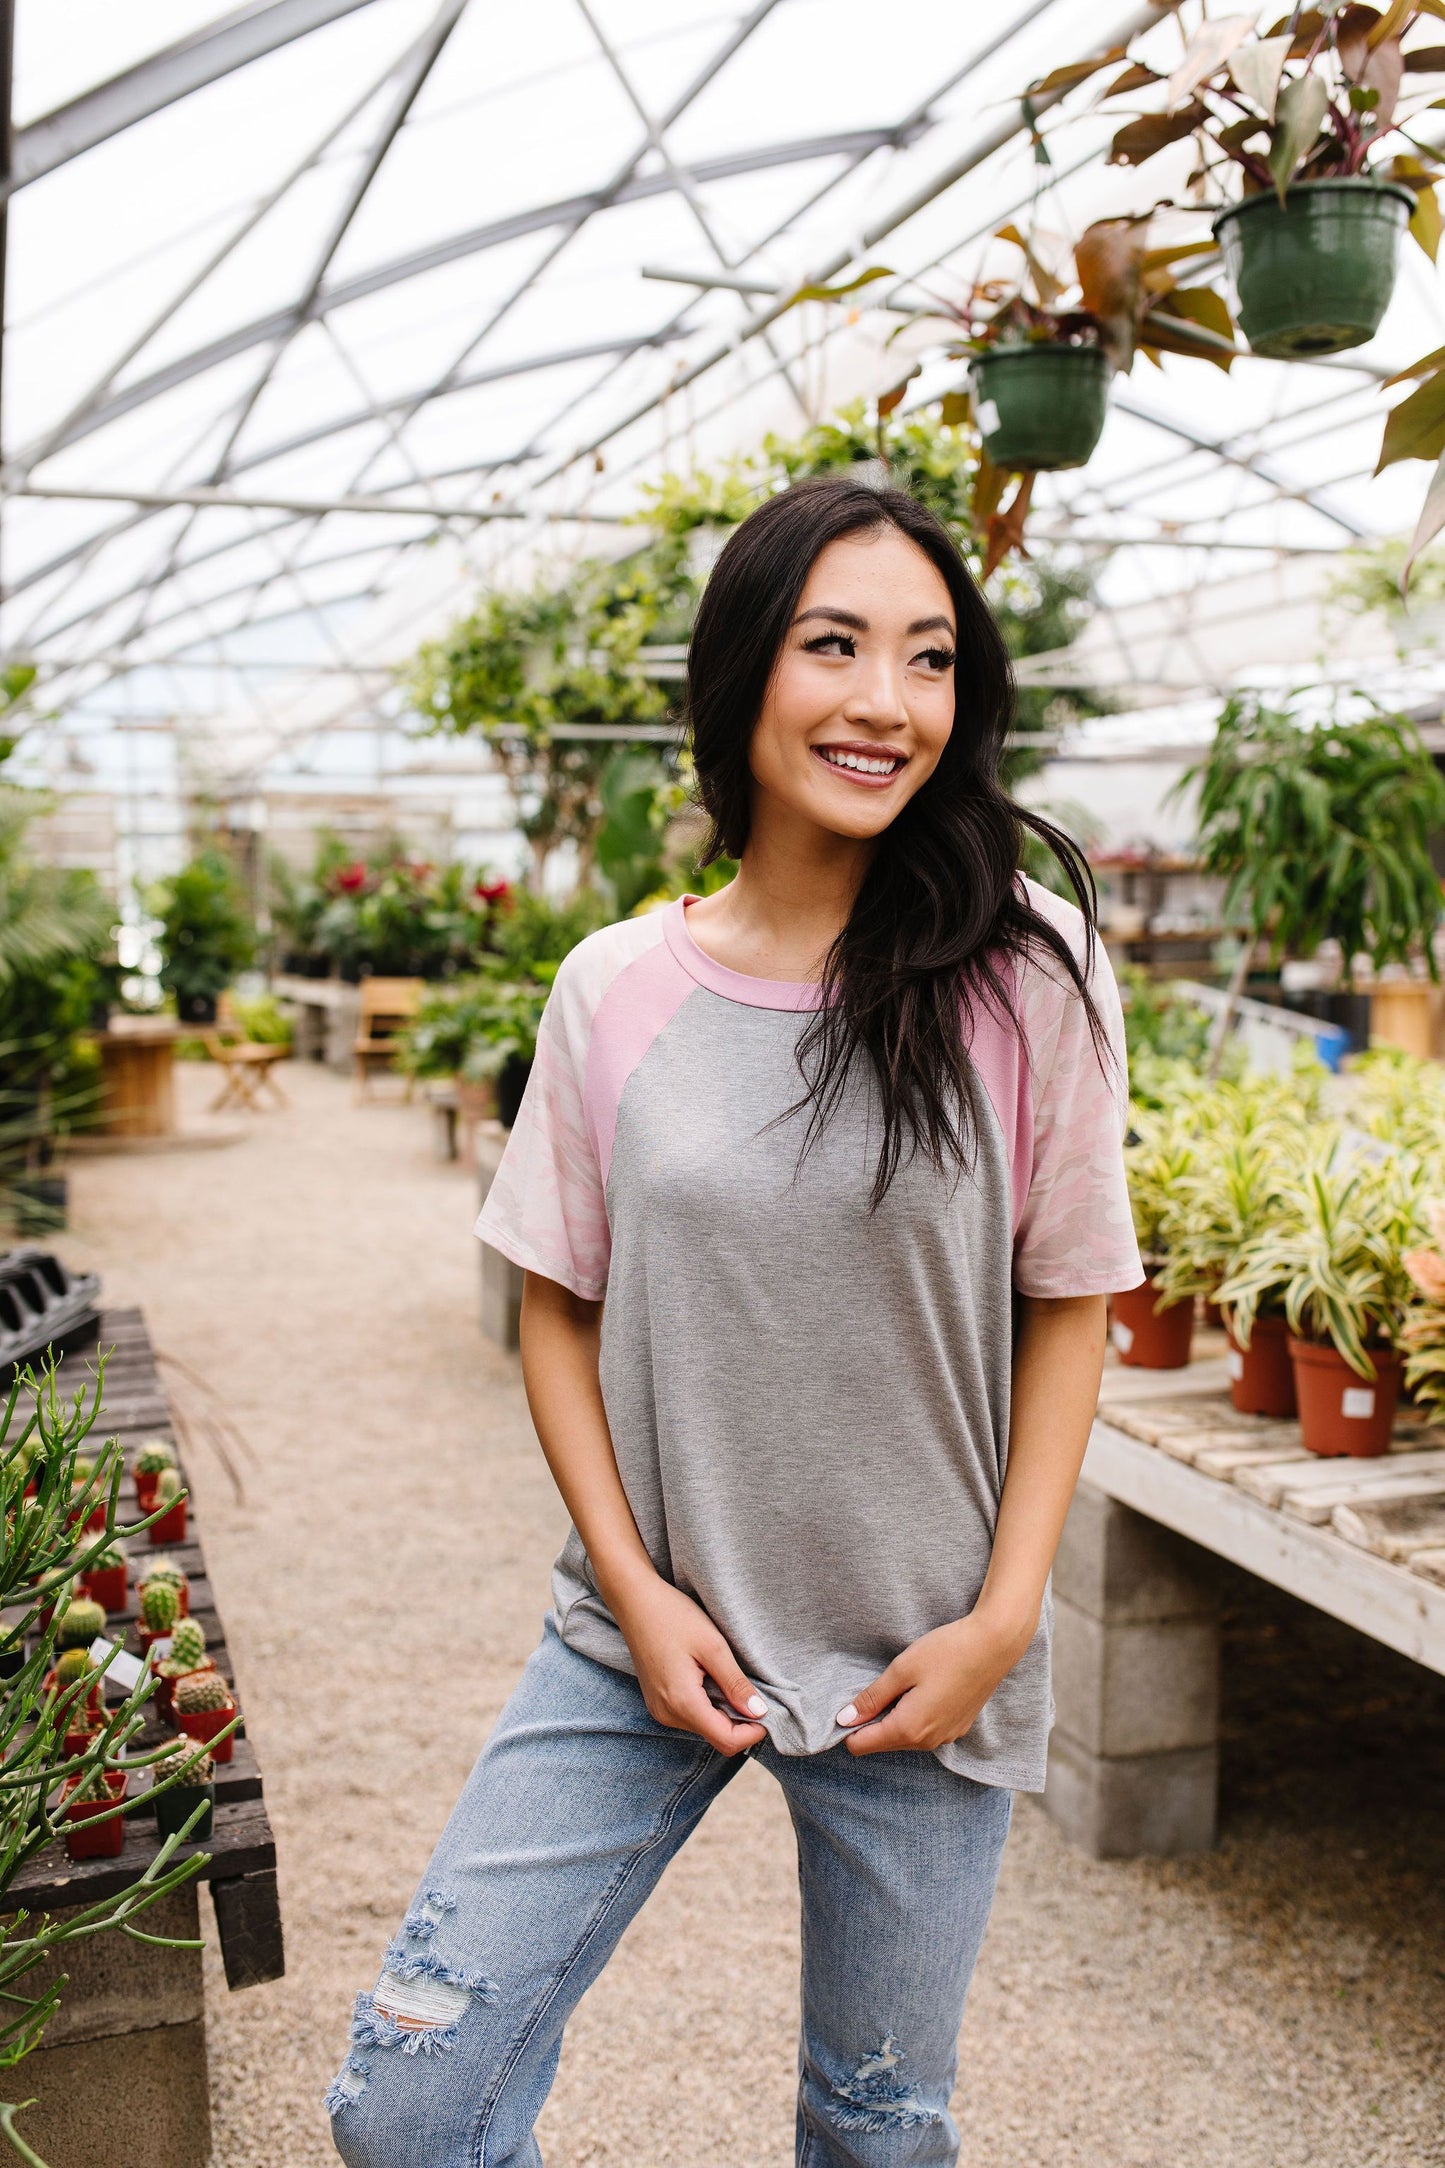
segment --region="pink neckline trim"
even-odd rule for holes
[[[821,990],[816,984],[774,981],[741,973],[717,962],[700,947],[686,923],[686,906],[701,899],[687,894],[665,910],[665,935],[674,957],[697,983],[726,999],[752,1006],[795,1011],[814,1010],[821,1005]]]

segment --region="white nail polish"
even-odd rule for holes
[[[746,1705],[749,1713],[756,1717],[762,1717],[768,1713],[768,1706],[765,1700],[759,1695],[755,1693],[750,1696]]]
[[[839,1725],[845,1727],[855,1724],[858,1720],[858,1711],[851,1702],[838,1713],[836,1720]]]

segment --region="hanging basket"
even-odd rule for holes
[[[971,364],[974,410],[986,453],[995,466],[1007,471],[1055,471],[1083,466],[1092,455],[1104,427],[1111,367],[1101,348],[1045,343],[997,348],[975,357]]]
[[[1286,189],[1283,206],[1273,191],[1260,192],[1219,214],[1212,227],[1238,298],[1238,320],[1253,352],[1270,358],[1305,359],[1332,354],[1367,342],[1377,330],[1391,298],[1396,278],[1400,241],[1415,207],[1414,194],[1399,184],[1356,178],[1301,183]]]

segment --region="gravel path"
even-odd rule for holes
[[[342,2052],[351,1994],[367,1985],[454,1796],[538,1629],[563,1516],[530,1433],[516,1364],[479,1337],[470,1178],[434,1159],[423,1109],[351,1105],[346,1085],[323,1071],[283,1071],[294,1109],[254,1118],[247,1141],[225,1150],[91,1161],[74,1169],[71,1258],[102,1267],[108,1300],[143,1302],[156,1340],[214,1384],[255,1448],[243,1504],[204,1451],[193,1459],[211,1566],[277,1833],[289,1968],[284,1982],[228,1996],[214,1950],[207,1955],[218,2168],[315,2168],[334,2159],[318,2099]],[[957,2112],[967,2168],[1410,2168],[1445,2162],[1445,1695],[1440,1681],[1241,1579],[1230,1651],[1225,1837],[1217,1854],[1187,1863],[1092,1864],[1067,1848],[1033,1801],[1021,1800],[965,2032]],[[578,2013],[539,2135],[549,2168],[785,2168],[791,2157],[797,1931],[791,1836],[776,1788],[750,1765],[717,1806]],[[192,1106],[211,1088],[205,1070],[180,1078]]]

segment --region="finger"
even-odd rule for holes
[[[876,1679],[859,1691],[847,1705],[838,1712],[836,1722],[846,1730],[873,1720],[900,1697],[913,1682],[905,1670],[902,1658],[898,1658]]]
[[[746,1751],[767,1735],[756,1721],[744,1722],[717,1708],[707,1695],[699,1671],[690,1682],[678,1686],[670,1695],[672,1714],[667,1720],[677,1728],[692,1732],[725,1755],[733,1756]]]
[[[845,1743],[849,1752],[856,1757],[880,1753],[916,1750],[919,1746],[906,1695],[879,1719],[850,1734]]]
[[[700,1651],[696,1659],[739,1715],[755,1721],[769,1713],[767,1702],[742,1672],[726,1643],[719,1643],[717,1649]]]

